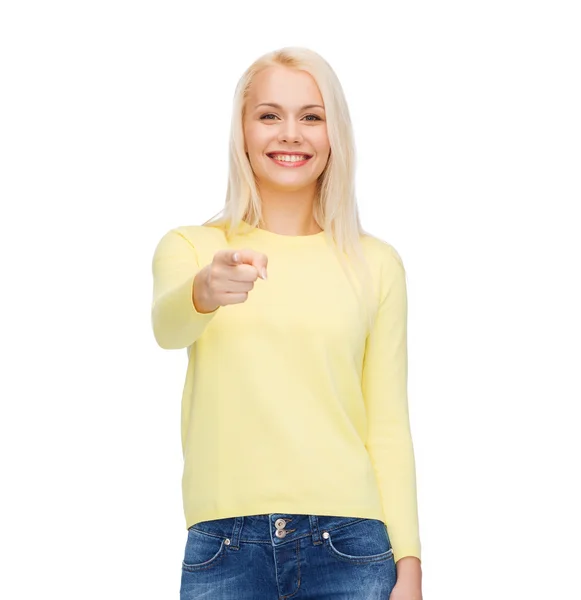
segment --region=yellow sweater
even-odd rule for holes
[[[167,231],[156,247],[153,259],[152,326],[157,343],[165,349],[188,349],[188,365],[182,399],[181,432],[184,463],[182,486],[186,527],[205,520],[275,512],[363,517],[385,521],[397,561],[404,556],[420,556],[414,450],[410,430],[407,394],[407,300],[404,264],[393,246],[369,235],[361,237],[365,253],[378,284],[377,317],[371,333],[351,286],[324,234],[290,237],[255,228],[227,242],[222,231],[208,226],[186,226]],[[268,280],[257,280],[245,303],[224,306],[209,314],[197,313],[192,300],[193,279],[198,270],[211,262],[216,250],[229,247],[254,249],[268,256]]]

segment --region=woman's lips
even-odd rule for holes
[[[283,167],[299,167],[305,165],[311,157],[307,157],[307,158],[303,160],[291,161],[281,161],[276,159],[271,156],[267,155],[274,162],[278,165],[282,166]]]

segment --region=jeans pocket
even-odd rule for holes
[[[345,526],[322,532],[323,536],[324,546],[333,557],[341,561],[354,564],[363,564],[387,561],[393,558],[393,551],[386,526],[382,521],[374,519],[362,519]]]
[[[206,533],[192,527],[188,529],[188,535],[182,565],[183,570],[192,572],[211,568],[218,564],[221,560],[225,552],[226,547],[225,542],[226,538]]]

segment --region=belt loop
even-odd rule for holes
[[[240,537],[244,522],[244,516],[239,516],[235,517],[235,521],[233,526],[230,543],[229,547],[232,549],[239,550],[239,545]]]
[[[319,528],[319,524],[317,515],[309,515],[312,536],[312,540],[314,545],[319,545],[322,543]]]

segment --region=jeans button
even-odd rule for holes
[[[285,528],[284,527],[286,526],[286,522],[284,519],[280,518],[275,521],[275,527],[280,530]]]
[[[283,530],[279,529],[277,529],[277,530],[275,533],[276,537],[280,538],[284,538],[287,534],[287,532]]]

